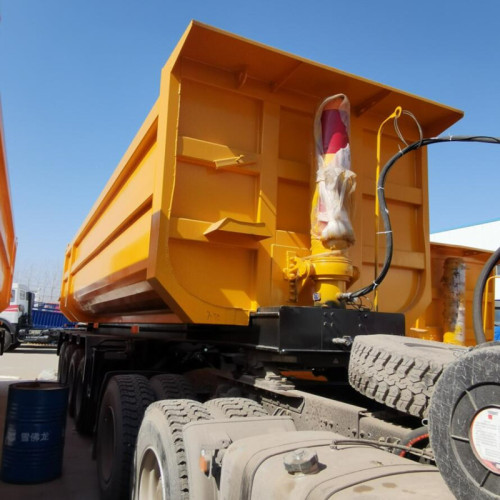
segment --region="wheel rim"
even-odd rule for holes
[[[115,451],[115,419],[113,410],[110,406],[106,407],[104,417],[102,423],[102,432],[99,433],[99,437],[101,445],[100,463],[101,475],[107,483],[111,477]]]
[[[148,500],[152,499],[157,500],[164,500],[162,481],[162,474],[159,461],[154,451],[149,448],[144,454],[141,463],[139,474],[138,499],[141,500]]]

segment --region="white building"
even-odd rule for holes
[[[496,251],[500,246],[500,219],[498,220],[476,225],[440,232],[434,233],[430,235],[431,242],[451,244],[492,251]]]

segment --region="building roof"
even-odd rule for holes
[[[430,235],[431,242],[464,246],[492,251],[497,250],[500,246],[500,220],[464,227],[451,230],[434,233]]]

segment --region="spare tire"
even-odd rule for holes
[[[466,355],[448,366],[437,384],[431,400],[429,415],[430,442],[433,450],[438,468],[450,489],[458,499],[492,500],[500,498],[500,342],[480,344]]]
[[[446,366],[467,352],[468,348],[449,344],[401,336],[385,335],[363,335],[355,338],[352,348],[349,364],[349,382],[354,389],[368,397],[404,413],[423,418],[427,415],[431,395],[438,379]]]

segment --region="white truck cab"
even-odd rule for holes
[[[13,283],[11,293],[10,305],[4,311],[0,312],[0,325],[5,331],[5,340],[4,351],[15,347],[18,343],[18,339],[19,323],[29,310],[29,288],[25,285],[17,283]]]

